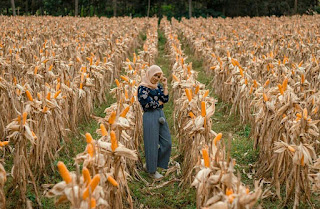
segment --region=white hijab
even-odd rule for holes
[[[157,83],[155,84],[151,83],[151,79],[155,74],[159,73],[163,74],[163,73],[160,67],[156,65],[154,65],[150,66],[147,70],[145,75],[142,79],[141,83],[138,85],[143,86],[153,89],[156,89],[158,84]]]

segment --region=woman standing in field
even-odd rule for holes
[[[160,67],[156,65],[152,65],[147,69],[146,74],[142,79],[138,89],[138,99],[142,107],[144,112],[143,117],[143,128],[144,146],[146,161],[146,168],[148,173],[152,174],[154,178],[158,179],[164,176],[157,172],[157,167],[167,169],[171,152],[171,147],[172,145],[170,132],[162,109],[164,103],[168,102],[169,98],[168,91],[167,80],[164,76],[162,71]],[[157,83],[161,80],[163,86]]]

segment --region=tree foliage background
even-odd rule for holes
[[[279,16],[284,15],[301,14],[309,12],[312,10],[320,13],[320,0],[235,0],[198,0],[192,2],[192,17],[206,17],[210,16],[217,17],[255,16],[269,16],[274,15]],[[114,1],[116,4],[116,12],[117,16],[123,16],[142,17],[147,16],[148,0],[78,0],[78,15],[83,17],[88,16],[103,16],[112,17],[114,14]],[[75,13],[75,0],[14,0],[17,15],[34,15],[73,16]],[[156,16],[160,17],[164,16],[179,18],[183,17],[188,17],[189,7],[188,0],[150,0],[150,16]],[[13,15],[11,0],[0,0],[0,14],[5,15]],[[297,4],[296,9],[294,4]]]

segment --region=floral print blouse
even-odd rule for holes
[[[159,105],[159,101],[161,101],[164,103],[168,102],[169,98],[169,95],[164,95],[164,91],[161,85],[159,83],[157,89],[151,89],[147,87],[143,86],[139,86],[138,91],[138,100],[140,103],[142,107],[144,112],[156,109],[163,108],[163,105]]]

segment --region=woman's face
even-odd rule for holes
[[[157,73],[153,75],[150,81],[152,84],[155,84],[159,82],[161,78],[162,73],[161,75],[161,73]]]

